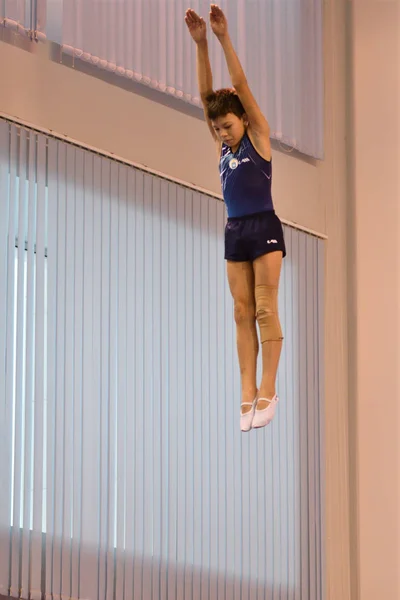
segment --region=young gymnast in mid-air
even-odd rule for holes
[[[190,9],[186,11],[185,20],[197,48],[197,68],[199,89],[207,124],[216,146],[222,188],[228,216],[225,231],[225,253],[229,286],[234,302],[234,311],[237,335],[237,346],[241,377],[241,400],[240,423],[242,432],[267,425],[273,418],[278,400],[275,386],[283,339],[278,312],[278,290],[282,261],[286,253],[281,221],[275,213],[271,193],[272,178],[270,132],[269,125],[253,96],[229,36],[227,20],[222,10],[212,3],[210,13],[210,27],[220,42],[224,52],[233,88],[214,91],[207,41],[207,28],[204,19]],[[262,349],[262,380],[258,390],[256,381],[257,359],[259,346],[256,325],[258,321]]]

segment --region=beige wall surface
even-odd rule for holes
[[[325,14],[325,55],[324,59],[325,79],[325,159],[321,166],[320,187],[320,201],[325,204],[327,233],[328,237],[326,253],[325,350],[326,493],[326,600],[349,600],[351,596],[350,579],[349,463],[348,420],[348,347],[347,324],[347,251],[348,189],[346,111],[347,97],[346,93],[347,73],[347,0],[329,0],[324,2]]]
[[[399,118],[400,96],[400,8],[399,2],[380,2],[366,0],[352,3],[352,36],[351,59],[352,63],[351,98],[353,147],[351,155],[353,223],[350,233],[351,245],[349,271],[351,284],[349,333],[351,338],[350,366],[352,395],[350,401],[351,462],[353,558],[357,577],[353,582],[353,597],[362,600],[400,600],[400,289],[400,123]]]
[[[349,480],[348,439],[347,340],[347,234],[346,78],[346,0],[326,0],[324,4],[325,16],[325,160],[320,162],[275,150],[273,154],[274,168],[274,198],[279,215],[284,219],[327,235],[326,254],[325,396],[326,400],[326,578],[327,600],[348,600],[350,595]],[[0,112],[43,128],[49,129],[84,143],[218,194],[220,190],[214,148],[204,123],[190,114],[180,112],[168,106],[58,63],[44,48],[18,48],[12,38],[0,43]]]

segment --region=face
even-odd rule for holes
[[[220,140],[233,149],[238,146],[245,132],[247,124],[246,117],[244,114],[242,118],[238,118],[234,113],[228,113],[227,115],[221,116],[212,121],[212,125]]]

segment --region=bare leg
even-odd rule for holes
[[[259,397],[272,399],[276,392],[276,379],[280,358],[282,347],[282,341],[267,341],[262,344],[262,379],[259,392]],[[253,265],[255,277],[255,286],[260,285],[264,285],[278,287],[279,283],[282,261],[282,252],[273,252],[262,256],[254,261]],[[269,405],[264,401],[260,401],[257,406],[260,411]]]
[[[237,341],[237,347],[241,376],[242,398],[242,403],[251,403],[255,398],[257,392],[256,379],[258,346],[258,339],[256,326],[255,309],[254,284],[254,274],[251,262],[235,262],[227,261],[227,270],[228,280],[232,296],[234,300],[234,313],[236,325]],[[252,407],[243,407],[243,414],[248,411]]]

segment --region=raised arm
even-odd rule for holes
[[[197,73],[199,93],[202,103],[207,124],[214,140],[218,141],[217,136],[208,117],[207,110],[207,98],[213,91],[213,83],[212,72],[209,57],[206,24],[203,18],[198,15],[193,9],[187,9],[185,17],[185,21],[188,27],[190,33],[196,45],[196,51]]]
[[[253,130],[257,133],[269,135],[269,125],[267,120],[261,111],[250,89],[244,72],[229,35],[227,20],[222,10],[216,5],[212,3],[210,14],[210,22],[212,30],[220,42],[224,52],[232,84],[236,91],[245,110]]]

